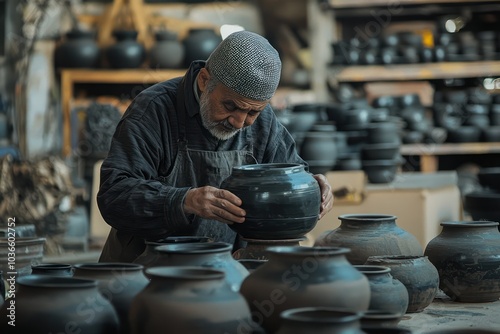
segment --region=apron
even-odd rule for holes
[[[258,163],[252,153],[251,135],[249,129],[245,130],[247,144],[242,150],[226,151],[209,151],[189,149],[186,137],[186,121],[188,114],[185,109],[184,92],[185,81],[183,78],[178,89],[177,113],[179,124],[179,133],[178,152],[169,176],[157,178],[163,183],[175,187],[199,187],[209,185],[219,188],[223,180],[230,176],[233,167]],[[102,251],[99,262],[133,262],[145,249],[144,238],[137,237],[131,234],[122,232],[112,228]],[[217,221],[204,219],[196,216],[191,224],[185,224],[181,230],[169,231],[169,236],[205,236],[217,241],[233,244],[233,251],[244,246],[238,235],[225,224]]]

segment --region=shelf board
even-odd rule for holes
[[[400,151],[401,155],[427,156],[448,155],[456,155],[479,154],[489,154],[500,153],[500,142],[482,142],[478,143],[455,143],[433,144],[406,144],[401,146]]]
[[[80,69],[65,69],[61,70],[61,73],[64,78],[68,78],[73,83],[151,83],[155,83],[184,75],[187,69],[153,69],[145,68],[143,69]]]
[[[474,62],[445,62],[431,63],[409,64],[381,65],[351,66],[335,66],[331,68],[330,74],[333,80],[341,82],[358,82],[381,81],[397,81],[420,80],[466,78],[496,76],[500,76],[500,61],[476,61]]]
[[[480,2],[485,3],[491,3],[500,2],[499,0],[483,0],[479,1],[463,0],[399,0],[396,2],[385,0],[328,0],[329,6],[335,9],[369,7],[392,6],[399,5],[397,6],[410,5],[426,5],[449,4],[451,5],[461,3],[465,4],[468,3]]]

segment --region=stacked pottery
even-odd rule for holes
[[[249,333],[256,329],[251,319],[250,310],[244,298],[236,291],[232,290],[226,282],[223,271],[207,268],[185,266],[181,267],[175,266],[171,267],[157,267],[145,269],[145,273],[151,282],[134,299],[131,306],[129,316],[129,322],[132,334],[157,333],[186,333],[193,334],[216,333]]]
[[[254,321],[270,334],[280,327],[280,314],[285,310],[304,307],[326,307],[341,308],[345,311],[352,312],[363,312],[367,310],[370,302],[370,288],[367,278],[350,264],[345,255],[349,253],[349,249],[334,247],[292,247],[283,246],[268,248],[269,260],[253,271],[247,276],[241,285],[240,291],[250,307]]]
[[[326,231],[319,236],[315,242],[315,246],[345,247],[352,250],[346,256],[350,263],[356,265],[364,265],[369,256],[382,255],[396,255],[419,256],[423,256],[423,250],[417,239],[411,234],[396,225],[396,216],[384,214],[346,214],[338,217],[341,222],[340,226],[333,230]]]
[[[310,172],[314,174],[324,174],[329,171],[332,170],[336,163],[337,159],[337,143],[334,135],[336,131],[336,128],[333,122],[320,122],[313,125],[310,130],[304,133],[300,150],[301,157],[308,163]]]
[[[129,309],[133,299],[149,282],[143,273],[143,265],[124,263],[88,263],[86,264],[76,264],[74,267],[74,273],[73,277],[83,279],[96,280],[100,294],[110,301],[117,313],[120,321],[119,334],[126,334],[130,333],[128,318]]]
[[[382,255],[378,256],[370,256],[365,263],[367,265],[382,266],[390,268],[392,276],[399,281],[406,287],[408,294],[408,307],[405,313],[414,313],[422,311],[431,304],[437,294],[439,285],[439,277],[438,272],[434,266],[426,256],[405,256],[389,255],[385,256]]]
[[[367,128],[367,143],[362,146],[361,151],[361,158],[362,168],[366,175],[369,182],[378,184],[389,183],[395,179],[399,167],[402,163],[402,159],[399,151],[401,144],[398,125],[394,122],[378,122],[370,124]]]
[[[500,233],[498,229],[499,223],[488,221],[458,221],[440,223],[443,228],[441,233],[429,242],[425,250],[425,254],[438,270],[441,290],[454,301],[461,302],[489,302],[498,301],[500,297]]]
[[[357,269],[367,277],[370,285],[370,301],[369,310],[374,311],[381,311],[390,312],[396,314],[405,314],[408,307],[409,301],[408,291],[402,283],[391,275],[391,270],[389,267],[368,265],[355,265],[354,267]]]
[[[17,289],[14,298],[6,300],[0,309],[0,315],[3,319],[0,323],[0,333],[12,333],[14,328],[16,333],[66,333],[70,331],[75,333],[88,334],[104,333],[117,334],[119,327],[119,319],[116,312],[110,302],[99,293],[96,280],[80,279],[69,277],[57,277],[38,275],[27,275],[17,278]],[[8,307],[15,304],[14,318],[9,317],[11,311]]]
[[[248,276],[249,272],[243,265],[233,258],[231,253],[232,249],[232,245],[227,243],[219,242],[206,242],[200,243],[168,244],[156,247],[158,255],[154,262],[149,263],[149,267],[166,266],[191,266],[217,269],[223,271],[225,279],[233,291],[238,291],[243,280]]]

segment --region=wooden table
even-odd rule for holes
[[[64,157],[70,155],[72,150],[71,145],[71,103],[74,93],[74,85],[78,83],[94,84],[98,83],[115,84],[128,84],[132,83],[143,84],[152,84],[184,75],[186,71],[185,69],[166,70],[148,69],[132,69],[116,70],[98,69],[94,70],[80,69],[63,69],[61,72],[61,98],[63,117],[63,142],[62,153]]]
[[[492,154],[500,153],[500,142],[481,142],[479,143],[456,143],[434,144],[407,144],[401,146],[400,153],[404,156],[420,156],[420,170],[425,173],[431,173],[436,171],[439,169],[438,162],[439,156],[447,155]]]

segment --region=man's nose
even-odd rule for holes
[[[239,129],[243,128],[246,124],[246,122],[248,114],[244,112],[237,112],[230,116],[230,123],[234,128]]]

